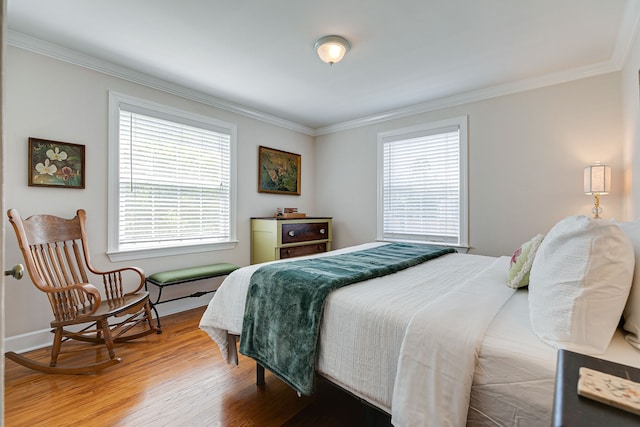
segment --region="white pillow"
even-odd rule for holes
[[[634,270],[634,272],[631,290],[625,307],[623,312],[624,322],[623,328],[627,331],[635,335],[635,341],[640,340],[640,267]],[[635,256],[635,265],[640,266],[640,223],[640,219],[632,222],[617,223],[625,233],[633,245]]]
[[[546,343],[556,347],[584,353],[599,354],[605,351],[617,327],[630,290],[635,260],[632,244],[620,227],[608,220],[594,220],[585,216],[572,216],[561,220],[549,231],[538,250],[530,273],[529,296],[530,318],[533,331]]]

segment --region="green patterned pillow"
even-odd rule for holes
[[[507,285],[512,288],[518,288],[526,286],[529,284],[529,276],[535,255],[544,237],[542,234],[538,234],[533,238],[519,247],[514,253],[511,259],[510,266],[508,273],[508,278]]]

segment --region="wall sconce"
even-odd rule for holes
[[[342,37],[334,35],[331,35],[322,37],[315,42],[314,49],[322,61],[331,65],[340,61],[350,49],[350,43]]]
[[[596,164],[585,167],[584,172],[584,191],[586,195],[595,195],[595,203],[592,211],[596,220],[601,218],[602,209],[599,204],[599,195],[609,194],[611,187],[611,168],[596,161]]]

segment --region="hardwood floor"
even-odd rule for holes
[[[163,334],[144,337],[137,341],[116,345],[116,354],[123,359],[122,363],[94,375],[68,376],[37,373],[5,359],[5,426],[262,426],[337,426],[380,425],[389,425],[388,417],[367,410],[359,401],[341,390],[319,379],[317,391],[312,397],[298,397],[294,391],[270,373],[266,372],[266,386],[260,387],[255,386],[255,362],[241,356],[239,366],[228,365],[223,361],[216,344],[197,326],[205,307],[162,318]],[[47,363],[49,356],[49,348],[29,352],[28,356]],[[105,351],[97,350],[79,357],[101,360],[107,357]]]

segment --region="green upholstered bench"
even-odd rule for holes
[[[158,287],[158,295],[155,302],[150,303],[156,315],[159,333],[161,332],[160,317],[155,306],[164,303],[191,297],[197,297],[216,291],[214,290],[199,291],[191,294],[161,301],[163,287],[177,285],[194,281],[217,277],[226,276],[240,267],[229,263],[217,263],[203,266],[190,267],[155,273],[147,277],[145,283],[145,287],[147,290],[147,284],[151,284]]]

